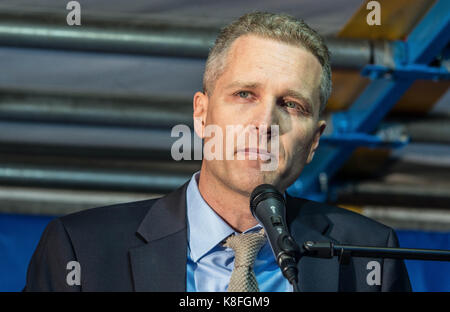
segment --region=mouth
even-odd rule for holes
[[[264,161],[267,161],[274,157],[275,156],[265,150],[260,149],[256,148],[241,148],[236,151],[236,154],[242,154],[246,156],[253,156],[251,159],[257,160],[258,158]]]

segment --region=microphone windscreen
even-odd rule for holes
[[[269,198],[267,197],[272,197],[277,199],[285,203],[285,201],[284,197],[273,185],[267,184],[262,184],[258,186],[252,191],[250,198],[250,208],[253,215],[256,208],[259,203],[263,200]]]

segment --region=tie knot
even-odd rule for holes
[[[264,229],[262,229],[258,232],[248,233],[236,235],[229,236],[226,240],[224,244],[225,247],[229,247],[233,249],[235,253],[235,259],[234,266],[235,268],[243,266],[252,267],[255,261],[257,255],[262,246],[265,242],[266,238],[265,236]]]

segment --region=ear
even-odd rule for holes
[[[206,123],[207,110],[209,102],[209,98],[207,94],[202,92],[195,92],[193,100],[193,108],[194,130],[198,136],[203,139],[204,137],[204,131]]]
[[[326,121],[324,120],[320,120],[317,125],[314,136],[309,153],[308,158],[306,163],[309,164],[313,159],[315,152],[319,145],[319,142],[320,138],[324,131],[326,127]]]

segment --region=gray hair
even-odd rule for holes
[[[324,109],[331,93],[332,86],[331,79],[330,53],[322,37],[302,20],[297,19],[289,15],[283,14],[276,14],[265,12],[253,12],[244,15],[221,30],[215,41],[214,45],[210,51],[206,62],[205,71],[203,79],[203,91],[212,94],[217,79],[223,74],[226,64],[226,57],[229,49],[234,41],[241,36],[251,34],[289,44],[303,47],[314,55],[319,61],[322,66],[322,70],[320,86],[320,113]]]

